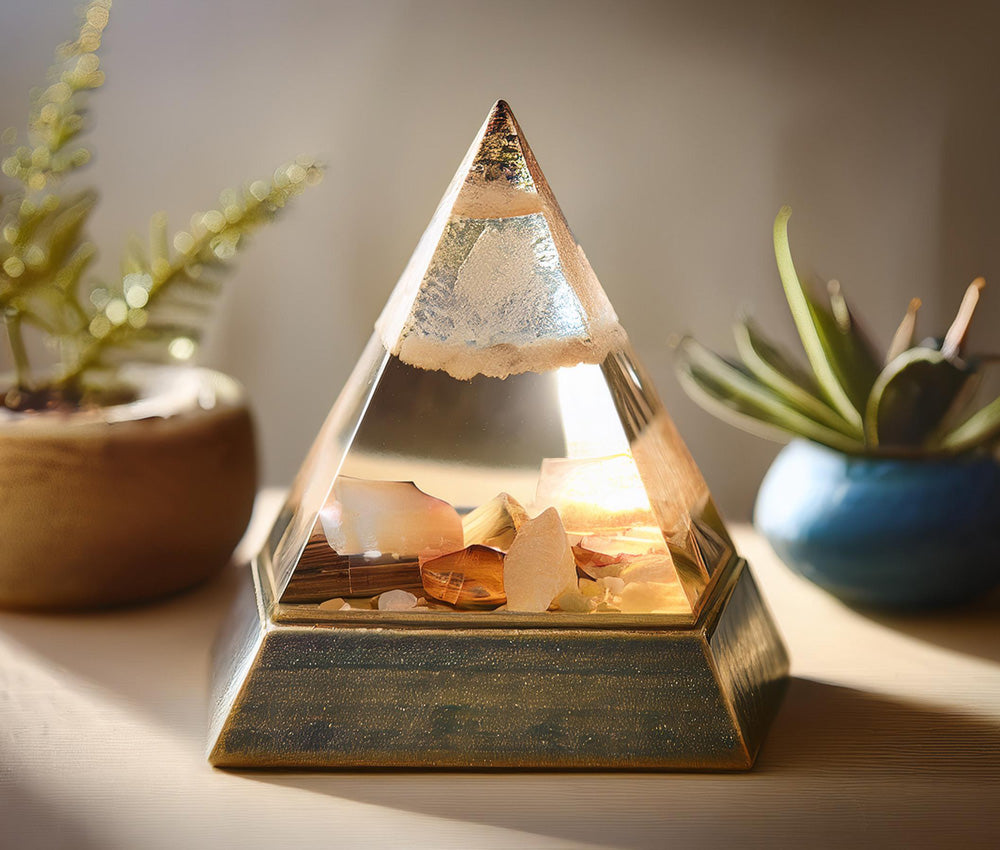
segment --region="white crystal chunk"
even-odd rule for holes
[[[508,610],[514,611],[537,612],[546,611],[557,597],[568,589],[576,588],[576,570],[574,558],[564,528],[557,512],[550,508],[520,527],[505,558],[503,575]]]
[[[457,550],[463,547],[463,526],[457,511],[448,503],[424,493],[411,482],[370,480],[339,476],[334,483],[332,497],[319,514],[324,533],[331,547],[339,554],[380,553],[384,555],[415,556],[431,556]]]

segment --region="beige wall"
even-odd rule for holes
[[[94,231],[105,250],[100,268],[112,275],[125,232],[143,229],[150,213],[165,208],[180,226],[190,212],[213,202],[216,191],[301,152],[320,153],[329,164],[328,178],[245,254],[203,359],[243,379],[256,399],[267,481],[290,479],[488,106],[499,95],[511,102],[568,218],[722,504],[734,517],[748,514],[755,488],[776,447],[727,429],[687,402],[671,373],[668,337],[689,329],[714,346],[730,346],[728,326],[738,307],[750,303],[765,323],[791,338],[770,249],[770,224],[780,203],[793,204],[792,242],[801,266],[841,280],[881,340],[887,340],[910,295],[920,294],[927,304],[925,329],[944,328],[965,284],[977,273],[999,277],[975,329],[980,346],[1000,349],[1000,242],[998,235],[1000,124],[995,49],[1000,7],[990,3],[722,2],[283,2],[199,0],[117,1],[106,40],[107,88],[94,100],[96,161],[89,175],[105,188]],[[28,86],[42,79],[51,46],[71,33],[73,0],[5,0],[0,6],[0,124],[21,123]]]

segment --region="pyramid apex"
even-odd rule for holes
[[[473,141],[376,326],[386,348],[405,363],[429,370],[442,369],[455,378],[466,379],[478,374],[499,378],[526,371],[545,371],[582,362],[600,363],[614,347],[622,344],[626,337],[603,290],[569,229],[558,204],[506,100],[496,100]]]
[[[468,152],[456,177],[461,179],[452,207],[452,213],[471,218],[505,218],[539,212],[542,204],[538,189],[545,181],[508,103],[501,99],[494,103]]]
[[[505,115],[513,117],[511,108],[508,102],[501,98],[496,100],[493,105],[490,112],[490,116],[499,115]]]
[[[499,99],[494,102],[487,116],[482,133],[483,139],[497,134],[521,136],[521,131],[511,108],[507,101]]]

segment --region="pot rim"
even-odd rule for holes
[[[68,427],[81,436],[86,432],[103,433],[107,426],[149,421],[205,416],[247,407],[247,395],[242,383],[224,373],[204,366],[136,363],[123,366],[119,371],[120,378],[136,388],[139,397],[129,402],[72,411],[58,410],[21,412],[0,409],[0,435],[5,437],[52,434],[63,434]]]

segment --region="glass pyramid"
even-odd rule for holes
[[[373,617],[386,610],[550,612],[609,619],[619,614],[662,614],[693,621],[713,576],[735,556],[732,544],[702,477],[630,346],[627,336],[567,223],[507,103],[496,102],[460,166],[375,326],[373,335],[314,443],[261,556],[275,601]]]

